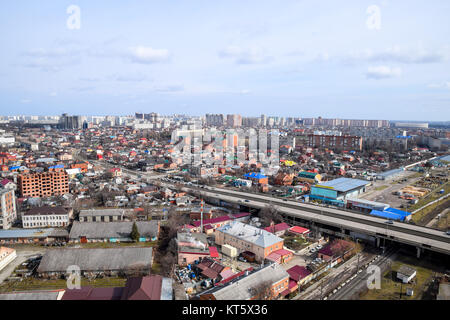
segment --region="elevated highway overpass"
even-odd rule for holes
[[[339,228],[343,231],[347,230],[362,234],[368,235],[376,238],[378,243],[382,238],[414,246],[417,248],[418,257],[423,250],[429,250],[445,254],[450,256],[450,236],[446,235],[445,232],[433,229],[400,222],[395,222],[388,224],[386,219],[374,217],[366,214],[302,203],[285,199],[281,199],[259,194],[250,193],[211,187],[200,188],[195,186],[184,185],[183,190],[189,192],[196,192],[207,198],[217,199],[225,202],[243,205],[251,208],[260,209],[272,204],[277,208],[278,212],[288,218],[293,222],[303,220]]]

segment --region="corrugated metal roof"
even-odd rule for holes
[[[347,192],[352,190],[355,189],[363,187],[369,184],[370,182],[362,180],[357,179],[345,178],[340,178],[321,183],[316,185],[316,187],[322,187],[320,186],[330,187],[334,190],[341,192]]]

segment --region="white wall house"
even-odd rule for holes
[[[30,211],[23,213],[22,222],[23,228],[49,227],[64,227],[68,226],[70,221],[72,210],[67,208],[61,207],[38,207],[30,210]]]
[[[3,269],[16,258],[16,250],[9,248],[4,247],[0,247],[0,271]]]

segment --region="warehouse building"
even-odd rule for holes
[[[49,250],[45,253],[37,270],[39,276],[45,278],[56,278],[67,275],[69,266],[78,266],[82,276],[94,276],[99,274],[113,276],[139,273],[145,275],[150,273],[153,260],[152,251],[152,247],[128,247],[126,248],[88,249],[79,248],[75,249],[61,249]]]
[[[321,183],[311,187],[310,199],[320,200],[327,203],[340,206],[344,206],[344,201],[348,198],[356,198],[362,193],[366,192],[366,187],[370,185],[370,182],[363,180],[347,178],[340,178]]]
[[[133,241],[130,236],[132,231],[133,222],[74,222],[69,237],[69,241],[75,243],[79,242],[83,243],[92,242],[129,242]],[[136,223],[140,236],[139,242],[153,241],[157,240],[160,229],[160,222],[155,220],[151,221],[137,221]]]
[[[69,234],[66,229],[49,228],[44,229],[20,229],[0,230],[0,244],[21,244],[25,243],[40,244],[55,242],[59,241],[63,242],[68,240]]]

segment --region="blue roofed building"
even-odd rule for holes
[[[333,205],[344,206],[344,203],[347,198],[356,198],[362,193],[366,191],[366,187],[370,185],[369,181],[347,178],[339,178],[333,180],[320,183],[315,185],[311,187],[310,199],[324,201],[322,202],[333,204]]]

